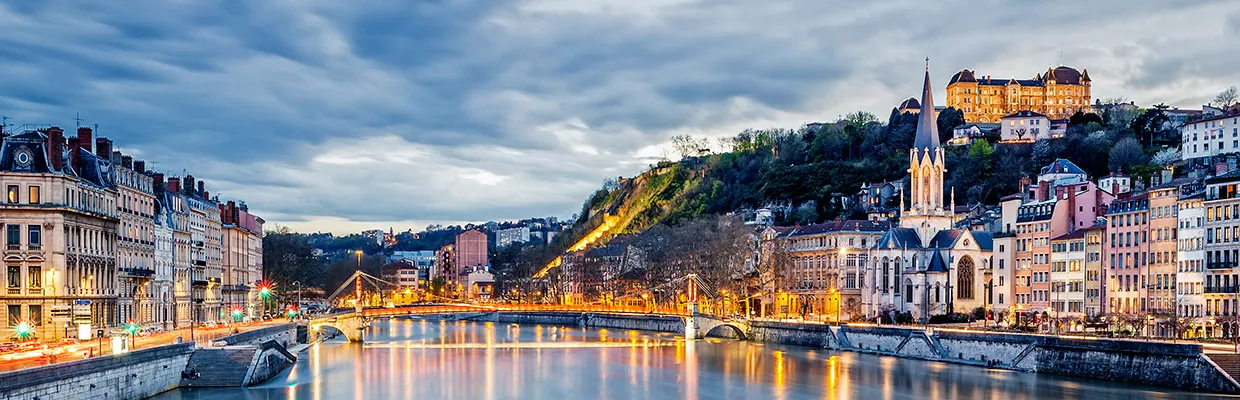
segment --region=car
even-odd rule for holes
[[[15,351],[19,348],[19,344],[8,342],[0,343],[0,353],[5,353]]]

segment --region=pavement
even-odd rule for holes
[[[102,340],[98,339],[69,344],[55,343],[23,351],[0,354],[0,372],[4,372],[82,359],[111,353],[111,343],[109,337]],[[229,326],[218,326],[214,328],[193,328],[192,336],[189,328],[179,329],[137,337],[129,350],[136,350],[160,346],[175,343],[178,336],[185,342],[192,341],[204,342],[233,334],[234,327],[241,332],[287,323],[286,319],[276,319],[272,321],[234,324]]]

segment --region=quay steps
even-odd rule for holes
[[[1240,381],[1240,354],[1232,353],[1207,353],[1206,356],[1208,357],[1233,379]]]
[[[183,377],[180,383],[181,387],[238,387],[243,386],[255,354],[255,346],[238,346],[234,347],[210,348],[199,348],[192,356],[187,367],[199,373],[197,378],[191,378]]]

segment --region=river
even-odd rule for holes
[[[1095,400],[1153,398],[1177,399],[1226,397],[1062,377],[800,347],[715,339],[687,343],[671,334],[552,326],[411,320],[376,322],[367,332],[365,345],[330,340],[313,346],[302,354],[294,367],[264,384],[250,388],[179,389],[159,395],[156,399],[312,399],[316,400],[381,399],[690,399],[702,398],[803,399],[813,398],[866,399],[987,399],[1010,400],[1074,398]]]

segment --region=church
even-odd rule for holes
[[[937,129],[928,67],[925,75],[915,138],[909,154],[909,185],[907,194],[901,187],[900,224],[886,232],[869,250],[870,261],[863,279],[862,308],[870,319],[888,312],[893,316],[907,312],[918,322],[936,315],[952,313],[970,313],[978,307],[986,307],[993,251],[993,237],[991,233],[954,229],[954,191],[945,191],[946,160]],[[951,197],[950,202],[944,202],[945,197]]]

